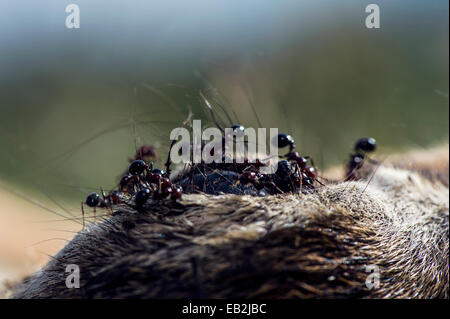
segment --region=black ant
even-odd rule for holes
[[[83,228],[84,226],[84,204],[94,209],[94,215],[97,207],[102,208],[108,208],[112,210],[112,206],[123,203],[124,193],[130,196],[134,196],[134,201],[136,208],[141,208],[152,195],[154,199],[160,200],[169,197],[175,201],[181,198],[183,192],[181,187],[172,183],[165,172],[161,169],[153,168],[153,163],[147,164],[143,159],[135,159],[130,164],[127,173],[122,176],[119,182],[118,190],[113,190],[107,196],[102,188],[101,196],[97,193],[92,193],[88,195],[85,201],[81,205],[83,220]]]
[[[112,205],[116,205],[121,203],[123,201],[123,197],[120,191],[114,191],[109,192],[107,196],[102,188],[101,192],[101,196],[97,193],[92,193],[87,196],[85,202],[81,202],[81,206],[83,221],[83,229],[84,227],[84,214],[85,216],[84,208],[84,204],[94,209],[94,218],[95,216],[96,208],[108,208],[112,209]]]
[[[251,171],[246,171],[241,174],[238,181],[243,184],[252,184],[257,190],[265,188],[270,193],[276,193],[293,192],[296,190],[300,190],[304,192],[309,192],[314,189],[315,177],[308,177],[305,173],[299,172],[298,168],[293,168],[291,164],[288,160],[282,160],[277,163],[277,171],[273,174],[262,174]]]
[[[295,142],[291,135],[284,133],[280,133],[274,138],[278,143],[278,148],[283,148],[289,146],[289,152],[282,157],[286,158],[288,162],[294,163],[297,167],[298,171],[296,172],[301,178],[306,177],[305,182],[312,185],[315,180],[320,183],[317,179],[318,175],[313,161],[310,156],[300,156],[298,152],[294,151],[295,147]],[[308,165],[308,159],[311,163],[311,165]]]
[[[346,180],[357,180],[359,177],[358,170],[362,167],[363,163],[366,158],[367,154],[375,151],[377,147],[376,141],[374,138],[366,137],[358,139],[354,146],[354,153],[350,155],[350,159],[347,164],[347,169]]]
[[[180,186],[174,185],[166,181],[166,185],[162,186],[160,191],[149,188],[144,188],[137,192],[135,196],[135,202],[136,208],[142,208],[145,203],[146,203],[148,199],[153,196],[153,199],[157,199],[161,200],[170,196],[170,199],[174,201],[181,199],[182,195],[182,189]]]
[[[272,142],[275,144],[275,142],[277,142],[278,148],[283,148],[287,146],[289,146],[289,152],[287,155],[292,152],[295,148],[295,142],[291,135],[285,133],[281,133],[277,135]]]

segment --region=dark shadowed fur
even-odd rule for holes
[[[362,181],[337,183],[319,188],[315,194],[283,195],[260,197],[233,195],[185,195],[180,203],[161,204],[149,201],[142,212],[125,207],[117,207],[114,214],[90,225],[80,233],[38,273],[31,276],[16,288],[15,298],[280,298],[346,298],[350,297],[419,298],[448,298],[449,265],[448,260],[449,234],[448,185],[411,170],[404,170],[383,163],[368,184],[374,166]],[[68,289],[65,284],[67,264],[77,264],[80,268],[80,289]],[[377,265],[380,271],[380,286],[370,290],[366,285],[367,265]],[[441,170],[448,180],[448,157],[447,167]]]

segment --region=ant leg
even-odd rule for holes
[[[106,202],[106,195],[103,188],[101,186],[101,190],[102,196],[104,201]]]
[[[267,183],[275,187],[276,190],[281,194],[285,193],[272,181],[271,181]]]
[[[85,227],[85,222],[84,217],[85,215],[84,210],[84,206],[82,201],[81,203],[82,217],[82,221],[83,231]]]
[[[170,177],[170,166],[172,163],[171,158],[171,154],[170,156],[173,147],[177,141],[178,140],[172,140],[171,144],[169,148],[168,157],[166,162],[165,164],[166,172]],[[153,165],[153,163],[150,164]]]
[[[302,178],[303,180],[302,176],[301,171],[298,164],[296,162],[294,165],[295,169],[295,173],[299,176],[300,180],[300,185],[299,189],[301,193],[302,185]]]
[[[299,167],[298,163],[294,163],[294,165],[295,173],[299,174]]]
[[[358,176],[357,170],[356,168],[352,168],[351,170],[346,172],[346,177],[345,175],[344,181],[348,181],[357,180],[359,179],[359,174]]]
[[[304,156],[305,159],[309,159],[313,167],[316,167],[314,163],[314,161],[312,157],[310,156]]]
[[[111,200],[109,199],[107,199],[107,197],[105,193],[103,188],[101,186],[101,191],[103,199],[103,202],[101,207],[106,207],[110,209],[112,214],[113,210],[112,212]],[[94,210],[95,212],[95,207]]]
[[[316,178],[315,181],[319,183],[321,186],[325,186],[325,184],[321,182],[321,181]]]
[[[301,172],[300,173],[299,175],[300,179],[300,194],[302,192],[303,186],[303,176]]]
[[[293,192],[295,188],[295,186],[292,179],[292,176],[289,176],[289,180],[291,188],[291,192]]]

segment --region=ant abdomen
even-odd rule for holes
[[[96,193],[92,193],[88,195],[85,202],[87,206],[92,207],[90,208],[97,207],[99,205],[101,198],[100,200],[100,195]]]
[[[295,148],[294,141],[294,140],[291,135],[284,133],[280,133],[275,137],[273,138],[272,143],[277,145],[279,149],[280,148],[283,148],[289,146],[290,148],[290,152]]]
[[[364,138],[360,138],[355,144],[354,149],[356,152],[371,152],[375,151],[377,146],[376,144],[376,140],[374,138],[366,137],[362,137]]]
[[[130,174],[135,175],[141,175],[148,167],[148,165],[142,160],[135,160],[130,163],[129,168],[128,170]]]

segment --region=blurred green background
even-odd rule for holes
[[[81,29],[67,29],[65,7],[70,2],[54,0],[24,1],[0,0],[0,178],[20,192],[61,202],[80,202],[92,188],[114,186],[135,150],[135,144],[148,143],[157,146],[162,157],[166,157],[169,132],[186,118],[189,108],[194,112],[194,118],[207,120],[198,95],[199,90],[225,102],[231,114],[236,113],[242,125],[257,127],[258,123],[248,101],[253,101],[263,127],[277,127],[292,134],[301,153],[311,155],[320,168],[344,163],[355,139],[366,135],[375,137],[380,145],[380,154],[411,148],[421,148],[448,141],[448,50],[448,1],[428,0],[375,1],[381,8],[381,29],[367,29],[364,25],[366,1],[137,1],[109,1],[73,0],[81,10]]]

